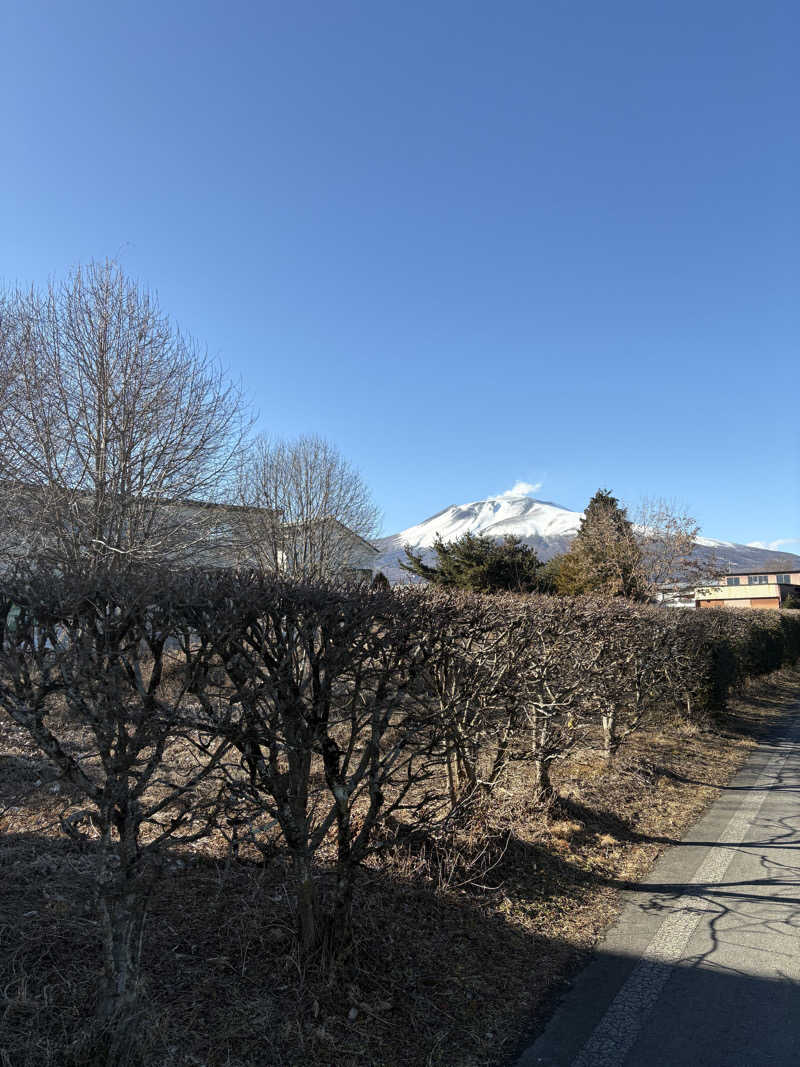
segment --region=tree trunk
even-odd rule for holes
[[[337,874],[337,880],[333,913],[331,919],[330,942],[331,947],[336,953],[340,953],[350,945],[352,934],[353,879],[354,865],[348,861],[340,864]]]
[[[304,955],[312,951],[317,942],[316,901],[316,896],[312,873],[312,868],[308,856],[301,852],[295,852],[293,856],[293,866],[296,884],[298,914],[297,918],[301,949]]]
[[[541,756],[534,759],[533,767],[534,769],[533,777],[534,783],[534,790],[544,798],[552,797],[553,789],[549,774],[549,770],[547,762]]]
[[[125,1029],[135,1004],[140,957],[140,949],[145,919],[146,907],[135,886],[117,884],[103,888],[100,900],[100,908],[104,961],[104,974],[98,1006],[98,1015],[104,1023],[113,1023],[115,1028]]]
[[[448,749],[446,760],[448,779],[448,786],[451,805],[451,811],[457,807],[459,786],[458,779],[458,770],[455,764],[454,756],[452,750]]]
[[[607,713],[602,715],[602,723],[604,739],[604,757],[607,763],[611,763],[617,747],[616,718],[616,707],[612,706]]]
[[[499,741],[493,762],[491,772],[485,787],[487,793],[491,793],[494,789],[507,765],[507,761],[509,748],[509,740],[508,733]]]
[[[98,894],[103,943],[104,973],[98,1004],[98,1015],[122,1042],[132,1016],[136,1000],[142,939],[147,905],[147,888],[143,873],[139,866],[138,830],[139,826],[135,805],[122,803],[111,806],[101,814],[105,827],[100,869],[98,873]],[[118,835],[117,841],[112,838],[112,823]]]
[[[546,750],[546,744],[547,722],[543,718],[538,708],[534,708],[531,724],[531,752],[533,759],[533,782],[535,791],[542,799],[550,799],[553,794],[553,789],[549,774],[548,764],[545,758]]]
[[[337,834],[337,880],[333,913],[329,941],[332,949],[338,952],[350,943],[352,928],[352,907],[354,867],[352,849],[350,811],[350,798],[343,784],[337,783],[333,790],[336,802]]]
[[[466,738],[464,736],[463,731],[460,731],[456,751],[456,760],[457,774],[461,784],[465,782],[468,784],[468,790],[471,794],[477,787],[477,770],[472,758],[468,758]],[[463,792],[463,785],[460,785],[460,792]]]

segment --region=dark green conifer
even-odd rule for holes
[[[538,589],[537,574],[541,564],[534,550],[522,543],[521,538],[508,536],[501,543],[487,536],[468,533],[456,540],[446,544],[438,537],[433,546],[437,561],[431,565],[424,563],[421,555],[406,545],[406,561],[399,564],[406,571],[441,586],[480,592],[496,592],[501,591],[530,592]]]

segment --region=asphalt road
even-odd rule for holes
[[[800,1064],[800,704],[777,735],[759,746],[739,773],[684,839],[665,853],[644,883],[627,893],[621,916],[565,997],[544,1034],[519,1058],[516,1067],[784,1067]]]

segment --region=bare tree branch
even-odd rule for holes
[[[51,283],[45,292],[14,290],[0,300],[0,520],[3,529],[0,551],[8,559],[28,558],[62,568],[89,565],[100,570],[157,562],[207,558],[222,535],[218,510],[191,505],[190,500],[218,501],[229,491],[245,428],[240,392],[226,381],[221,369],[162,313],[155,298],[126,277],[118,266],[108,262],[75,269],[62,283]]]
[[[361,476],[332,444],[316,436],[303,436],[291,441],[271,441],[261,436],[255,440],[239,470],[238,501],[243,507],[241,523],[247,532],[248,550],[253,562],[266,571],[285,573],[304,581],[329,578],[348,570],[363,567],[364,554],[372,555],[368,545],[360,544],[378,533],[379,512]]]

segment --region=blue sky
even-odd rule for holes
[[[0,180],[0,280],[39,283],[81,260],[111,256],[160,295],[162,305],[242,379],[267,433],[317,432],[331,439],[361,469],[385,514],[385,533],[399,530],[447,506],[501,492],[519,481],[542,484],[538,496],[578,509],[602,485],[632,504],[644,495],[674,497],[687,504],[708,535],[745,542],[800,538],[800,412],[796,402],[800,266],[800,8],[795,3],[447,2],[117,3],[0,3],[4,115]]]

